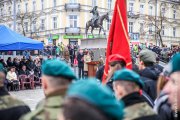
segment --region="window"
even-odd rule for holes
[[[97,6],[97,0],[92,0],[92,4],[93,8],[95,6]]]
[[[69,20],[70,26],[68,27],[74,27],[72,28],[77,27],[77,15],[71,15],[69,16]]]
[[[33,32],[36,32],[36,21],[33,21]]]
[[[163,17],[165,13],[165,8],[163,8],[165,7],[161,8],[161,13]]]
[[[41,9],[44,10],[44,0],[41,0]]]
[[[173,13],[173,18],[176,19],[176,10],[174,8]]]
[[[140,14],[144,14],[144,5],[141,4],[140,7]]]
[[[55,0],[53,0],[53,7],[56,7],[57,5],[57,1]]]
[[[149,15],[153,15],[153,6],[149,6]]]
[[[144,24],[142,23],[140,23],[140,32],[142,33],[144,30]]]
[[[149,27],[149,34],[152,34],[152,24],[150,24]]]
[[[17,12],[20,13],[21,9],[20,5],[18,5],[17,10],[18,8]]]
[[[53,29],[57,29],[57,17],[53,17]]]
[[[176,37],[176,29],[177,28],[173,27],[173,37]]]
[[[1,16],[3,16],[4,15],[3,8],[1,8]]]
[[[33,1],[33,11],[36,11],[36,1]]]
[[[28,32],[28,22],[23,23],[25,24],[25,32]]]
[[[69,3],[77,3],[77,0],[69,0]]]
[[[42,31],[45,30],[45,19],[41,19],[41,29]]]
[[[8,10],[10,17],[12,14],[11,7],[9,7]]]
[[[163,25],[162,28],[162,35],[165,35],[165,29],[164,31],[165,27]]]
[[[111,21],[110,19],[107,23],[107,29],[109,30],[111,25]]]
[[[133,12],[133,8],[134,4],[133,3],[129,3],[129,11],[132,12]]]
[[[129,33],[133,33],[133,22],[129,22]]]
[[[28,3],[25,3],[25,11],[27,14],[28,10]]]
[[[108,9],[111,9],[112,4],[112,0],[109,0],[107,1]]]

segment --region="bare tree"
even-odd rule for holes
[[[168,4],[169,3],[161,2],[160,5],[159,10],[158,10],[159,12],[158,16],[146,15],[140,18],[140,19],[144,19],[143,23],[145,28],[149,28],[147,27],[151,26],[157,30],[152,30],[151,33],[153,34],[150,34],[158,37],[154,39],[157,39],[157,42],[159,42],[160,46],[163,46],[163,42],[162,33],[164,28],[163,28],[164,26],[169,27],[173,25],[175,25],[175,27],[179,27],[179,25],[180,23],[176,22],[178,23],[173,23],[175,22],[171,20],[165,15],[169,9]],[[139,30],[141,31],[141,36],[145,36],[147,32],[151,32],[150,31],[146,29]]]
[[[34,34],[35,36],[38,31],[39,33],[40,28],[40,24],[38,22],[39,15],[32,12],[33,13],[28,13],[24,12],[26,13],[18,13],[17,16],[17,20],[20,25],[20,26],[22,30],[23,35],[25,36],[30,35],[27,37],[31,37],[32,38]],[[26,29],[30,28],[29,29],[29,30]]]

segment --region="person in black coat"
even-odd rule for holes
[[[18,59],[16,58],[14,58],[13,63],[13,65],[16,69],[16,71],[19,71],[19,66]]]
[[[34,71],[35,67],[35,64],[31,57],[30,55],[30,57],[27,61],[26,63],[27,69],[27,70],[32,71]]]
[[[5,76],[4,70],[1,64],[0,67],[0,82],[1,80],[0,85],[0,99],[1,97],[0,101],[1,105],[0,106],[0,117],[1,115],[0,119],[3,120],[19,120],[21,116],[25,115],[26,113],[30,112],[30,108],[23,102],[18,100],[10,95],[5,89],[3,84],[3,80],[4,81],[6,77]]]
[[[28,76],[30,74],[28,70],[27,70],[25,65],[23,65],[21,70],[19,71],[19,75],[27,75]]]
[[[83,78],[84,76],[84,55],[82,50],[80,50],[77,56],[78,64],[79,74],[79,78]]]
[[[8,67],[12,67],[13,65],[13,63],[11,57],[8,57],[7,61],[7,65]]]
[[[153,101],[156,99],[157,95],[157,89],[156,84],[157,86],[157,80],[161,71],[159,71],[159,70],[155,68],[154,64],[156,63],[156,55],[155,53],[151,51],[146,49],[147,50],[142,50],[139,54],[138,63],[139,61],[139,74],[144,82],[145,86],[143,88],[144,91],[150,96]]]
[[[105,65],[101,65],[98,69],[96,73],[96,78],[102,81],[104,72]]]

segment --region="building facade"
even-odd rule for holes
[[[163,42],[163,44],[170,45],[180,45],[180,0],[157,0],[157,3],[156,0],[128,0],[127,4],[128,24],[128,30],[131,41],[134,42],[152,43],[156,44],[155,43],[159,44],[160,38]]]
[[[61,42],[65,44],[69,44],[69,43],[73,44],[77,43],[81,39],[87,38],[91,38],[93,37],[90,33],[90,29],[89,31],[87,36],[86,37],[85,32],[86,22],[92,18],[92,14],[90,12],[94,6],[98,6],[98,10],[100,14],[101,15],[105,14],[109,12],[111,17],[113,7],[115,2],[114,1],[116,0],[16,0],[16,31],[28,37],[33,37],[31,38],[37,39],[44,42],[45,44],[52,43],[57,44]],[[7,2],[0,3],[0,15],[2,16],[0,20],[1,24],[5,24],[9,27],[13,29],[13,4],[9,1],[5,1]],[[105,20],[103,25],[106,31],[106,33],[108,33],[110,22],[109,22]],[[98,35],[98,30],[94,30],[94,37]]]
[[[114,5],[116,0],[16,0],[16,31],[29,37],[42,41],[46,44],[57,44],[61,42],[65,44],[74,44],[82,39],[91,38],[93,37],[89,31],[86,37],[85,33],[86,22],[92,18],[90,11],[93,7],[97,5],[100,15],[106,14],[108,11],[110,19],[112,18],[113,11]],[[161,39],[162,39],[163,43],[168,45],[171,44],[180,44],[180,0],[157,0],[157,4],[155,0],[127,0],[128,29],[129,34],[131,42],[138,43],[138,42],[149,43],[155,43]],[[13,5],[11,0],[4,0],[4,2],[0,2],[0,24],[4,24],[13,29]],[[109,29],[110,23],[111,25],[111,20],[109,22],[105,20],[103,25],[106,31],[106,35],[108,35]],[[95,30],[94,37],[105,37],[103,36],[98,36],[98,30]]]

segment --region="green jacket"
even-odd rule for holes
[[[49,97],[44,100],[43,104],[39,105],[37,109],[34,111],[22,117],[20,120],[57,120],[57,117],[60,112],[62,103],[63,103],[63,97],[59,95],[57,96],[53,96]]]
[[[125,113],[124,120],[133,120],[142,118],[140,119],[145,120],[141,117],[151,118],[155,118],[156,116],[156,115],[152,108],[145,102],[141,103],[139,103],[126,107],[124,111]]]

